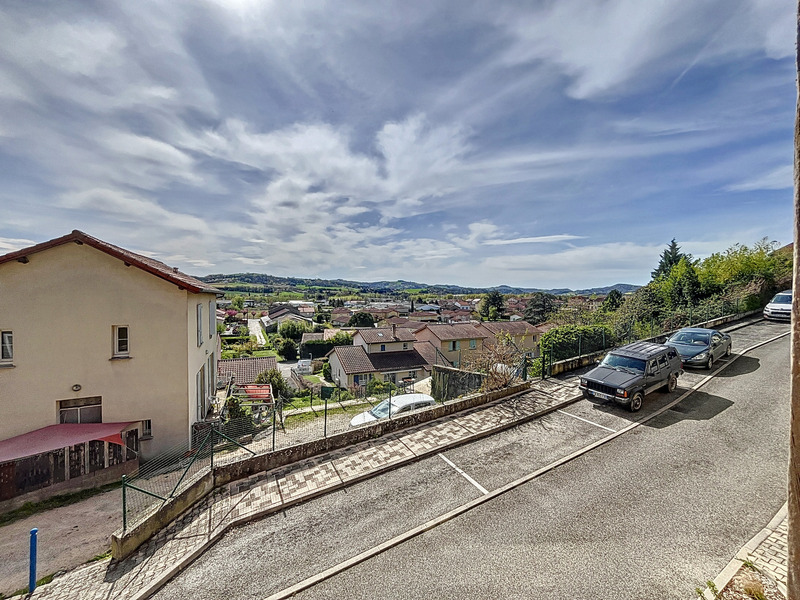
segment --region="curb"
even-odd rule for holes
[[[581,399],[582,395],[578,395],[537,412],[497,426],[491,429],[479,432],[393,464],[385,465],[368,473],[310,493],[275,507],[271,507],[256,513],[235,519],[211,533],[209,539],[185,556],[174,563],[172,567],[133,596],[130,600],[145,600],[158,591],[172,579],[201,555],[229,530],[247,523],[284,510],[313,499],[385,473],[403,466],[456,447],[479,440],[541,417],[570,405]],[[524,391],[506,397],[501,400],[505,401],[528,392]],[[431,525],[421,531],[429,529]]]
[[[788,501],[779,510],[764,529],[759,532],[740,549],[735,556],[714,579],[713,582],[717,589],[721,591],[725,588],[742,566],[745,561],[749,560],[749,556],[757,549],[760,544],[770,536],[787,516],[788,508]],[[785,586],[776,580],[775,582],[780,591],[785,597],[787,592]],[[703,596],[708,600],[714,600],[714,597],[710,590],[706,589]],[[767,573],[770,578],[775,579],[771,574]]]

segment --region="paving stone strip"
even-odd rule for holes
[[[132,556],[120,561],[103,560],[71,571],[36,589],[30,598],[99,600],[104,599],[137,600],[147,598],[199,555],[230,527],[276,512],[324,493],[330,492],[417,459],[501,430],[556,409],[579,398],[581,394],[575,384],[555,380],[533,381],[529,391],[456,415],[446,417],[297,463],[251,476],[216,490],[144,544]]]

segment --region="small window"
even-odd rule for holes
[[[662,355],[658,357],[658,361],[659,367],[664,368],[668,367],[668,363],[666,355]]]
[[[408,348],[408,344],[409,343],[405,342],[403,344],[403,350],[407,350]]]
[[[129,326],[124,325],[113,326],[113,340],[114,344],[113,349],[113,355],[116,357],[120,357],[129,356]]]
[[[380,351],[383,352],[386,350],[386,346],[385,344],[381,344],[380,347]]]
[[[197,346],[200,347],[203,343],[203,304],[196,304],[197,320]]]
[[[469,348],[474,350],[475,349],[477,348],[477,341],[478,340],[473,339],[469,340]]]
[[[417,375],[416,372],[417,371],[409,371],[408,376],[410,378],[411,378],[415,379]]]
[[[216,329],[216,316],[215,305],[213,301],[208,301],[209,320],[208,327],[209,338],[212,338]]]
[[[102,422],[102,412],[101,397],[90,397],[59,401],[59,424],[70,423],[76,424],[83,423],[98,423]]]
[[[0,357],[0,361],[5,362],[11,362],[13,359],[13,333],[10,331],[2,331],[0,334],[1,344]]]
[[[649,372],[653,373],[657,373],[658,372],[658,368],[657,361],[655,360],[650,360],[648,368]]]
[[[152,437],[152,424],[151,420],[147,419],[142,421],[142,431],[141,438],[148,438]]]

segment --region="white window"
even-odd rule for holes
[[[197,304],[196,308],[197,316],[197,346],[200,347],[203,343],[203,304]]]
[[[129,327],[126,325],[113,326],[113,357],[124,357],[129,356],[129,349],[130,345],[129,340]]]
[[[213,301],[208,301],[209,321],[209,338],[212,338],[216,329],[216,316],[215,305]]]
[[[147,420],[142,420],[142,429],[141,438],[148,438],[152,437],[152,423],[149,419]]]
[[[0,334],[1,345],[0,343],[0,362],[11,362],[13,359],[13,333],[10,331],[2,331]]]
[[[76,424],[81,423],[98,423],[102,422],[102,412],[101,397],[89,397],[87,398],[82,398],[59,401],[59,424],[72,423]]]

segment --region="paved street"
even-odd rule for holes
[[[755,533],[762,529],[784,502],[788,430],[788,341],[786,337],[742,356],[704,387],[658,417],[576,459],[297,595],[303,598],[397,598],[529,597],[540,595],[557,598],[688,598],[698,582],[714,577]],[[649,395],[641,413],[634,415],[615,405],[581,401],[546,417],[410,465],[232,531],[155,597],[263,598],[481,496],[657,411],[708,374],[703,370],[682,376],[677,393]],[[759,323],[734,332],[735,351],[788,330],[786,325]]]

